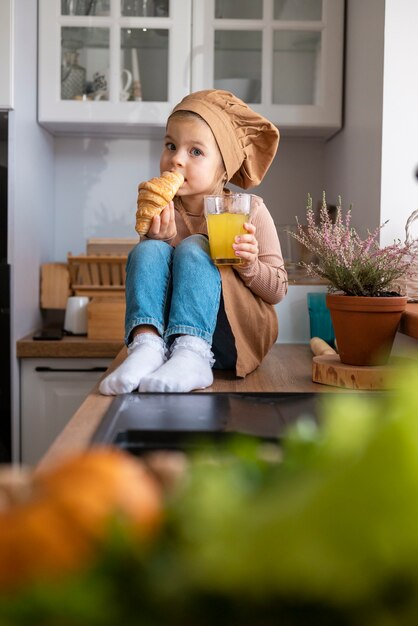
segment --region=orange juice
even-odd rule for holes
[[[242,234],[246,232],[242,225],[249,219],[248,215],[241,213],[213,213],[206,216],[207,222],[211,257],[214,261],[216,265],[224,265],[239,264],[243,261],[236,256],[232,246],[237,235]]]

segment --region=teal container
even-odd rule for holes
[[[331,346],[334,347],[335,335],[329,310],[326,305],[326,292],[319,292],[317,293],[307,293],[307,300],[310,324],[310,337],[319,337],[325,341]]]

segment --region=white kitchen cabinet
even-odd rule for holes
[[[173,106],[190,91],[216,87],[230,90],[278,125],[282,133],[329,137],[342,126],[343,29],[344,0],[63,0],[40,0],[39,31],[39,122],[55,132],[98,132],[152,136],[152,128],[158,128],[160,133]]]
[[[78,408],[86,396],[96,384],[111,363],[111,359],[73,358],[23,358],[21,363],[21,461],[25,464],[34,465],[38,462]]]
[[[0,5],[0,110],[8,110],[13,108],[13,78],[14,56],[14,0],[1,0]]]
[[[284,134],[294,134],[329,136],[336,132],[342,125],[342,80],[343,76],[344,0],[204,0],[194,0],[193,7],[194,25],[193,29],[192,90],[216,87],[230,89],[259,112],[275,123]]]
[[[39,0],[39,122],[54,132],[116,132],[120,134],[141,134],[144,128],[162,127],[173,107],[190,90],[191,8],[191,0],[172,1],[167,0]]]

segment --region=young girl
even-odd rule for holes
[[[250,221],[244,225],[246,233],[235,238],[234,249],[242,264],[217,268],[210,257],[204,209],[204,195],[230,193],[224,186],[229,181],[245,189],[259,184],[269,167],[278,147],[279,135],[277,128],[228,91],[206,90],[186,96],[174,109],[168,120],[160,165],[161,171],[179,171],[185,179],[174,200],[165,207],[160,216],[154,217],[149,232],[130,253],[127,262],[125,339],[129,353],[124,362],[101,382],[100,391],[106,395],[128,393],[137,389],[141,392],[187,392],[208,387],[213,383],[212,368],[233,369],[238,377],[244,377],[258,366],[277,338],[278,326],[274,305],[286,295],[287,276],[273,219],[260,198],[253,196]]]

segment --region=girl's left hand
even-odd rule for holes
[[[256,262],[259,253],[258,242],[255,236],[256,228],[252,223],[244,223],[244,228],[248,234],[239,235],[235,237],[235,243],[233,244],[233,248],[237,256],[242,259],[242,266],[248,266]]]

